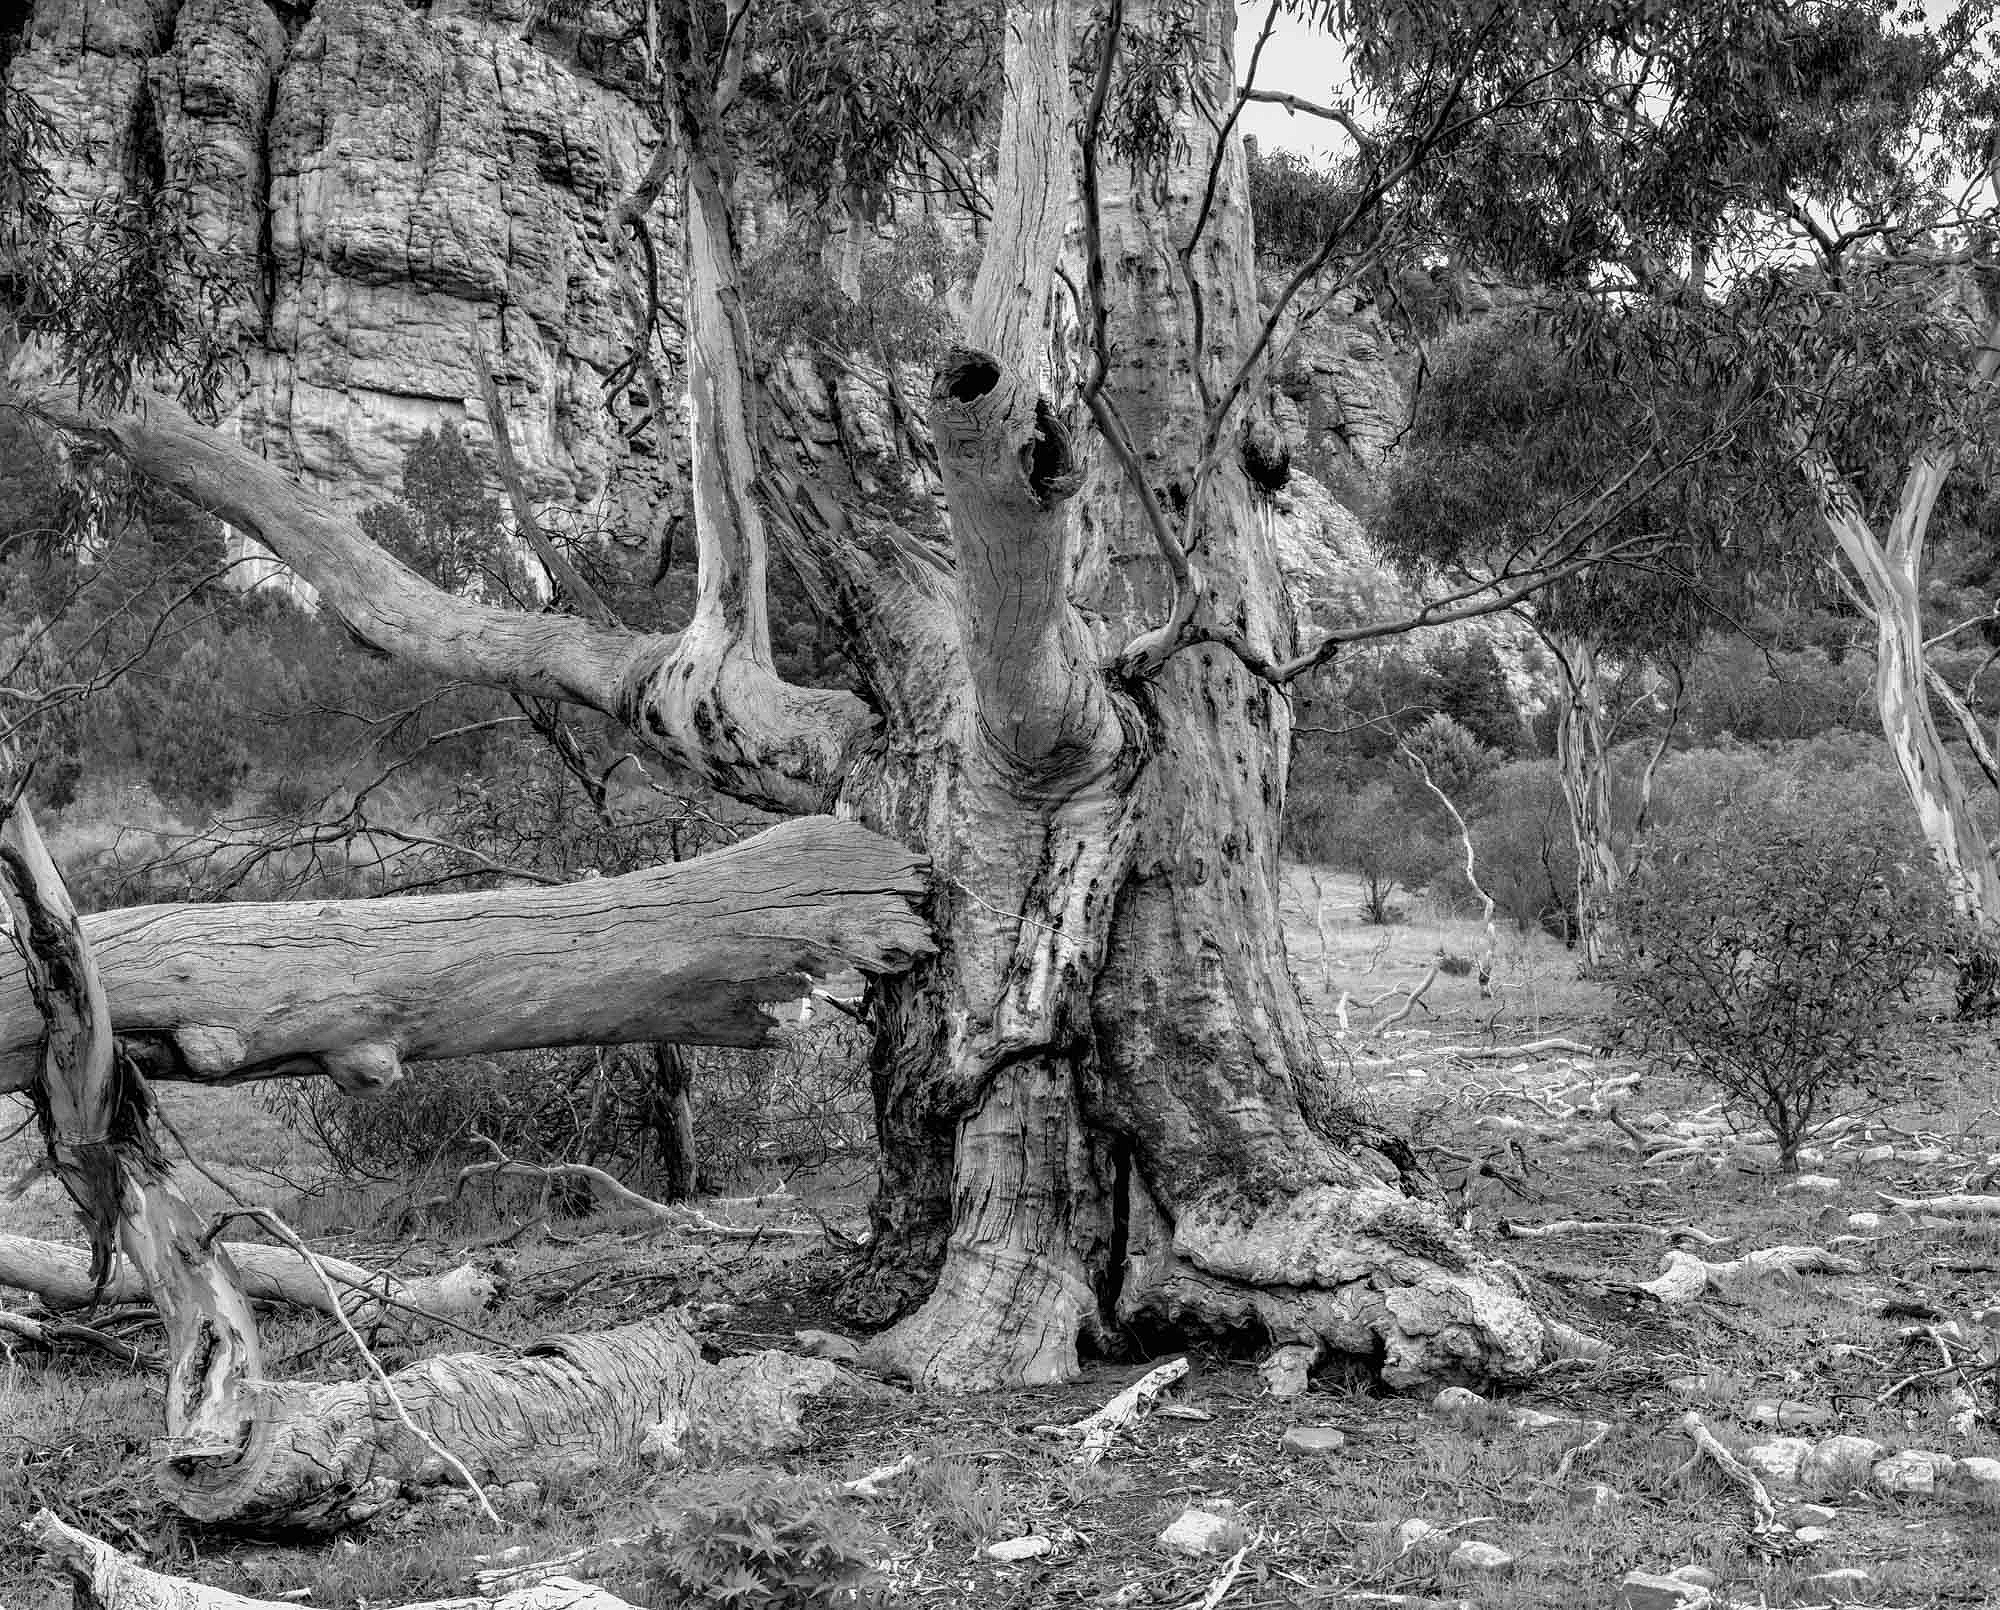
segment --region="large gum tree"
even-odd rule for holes
[[[1595,46],[1591,28],[1636,26],[1650,8],[1336,7],[1319,20],[1345,29],[1374,100],[1338,114],[1356,141],[1323,246],[1288,281],[1260,288],[1253,254],[1230,7],[1216,0],[1009,4],[982,257],[955,340],[936,367],[927,408],[943,507],[883,509],[791,453],[747,317],[731,117],[757,76],[752,12],[674,2],[647,13],[663,141],[628,223],[665,191],[678,198],[699,604],[684,631],[654,636],[567,614],[523,614],[440,592],[269,465],[145,387],[114,404],[35,375],[33,348],[16,359],[13,389],[44,421],[112,447],[132,468],[265,542],[369,648],[452,676],[599,710],[723,794],[812,821],[759,852],[742,845],[722,908],[735,948],[719,961],[678,925],[679,989],[717,991],[717,1011],[661,1014],[629,950],[550,948],[537,986],[514,958],[508,989],[539,991],[509,1025],[439,991],[327,1012],[284,959],[283,906],[108,915],[82,924],[104,955],[109,1022],[155,1076],[214,1080],[327,1071],[370,1085],[474,1032],[482,1044],[756,1036],[757,1005],[844,954],[868,966],[882,1163],[871,1245],[843,1294],[850,1315],[881,1326],[874,1357],[924,1386],[967,1389],[1064,1379],[1085,1345],[1201,1327],[1364,1356],[1390,1381],[1522,1375],[1578,1337],[1536,1312],[1516,1275],[1446,1224],[1408,1148],[1355,1115],[1310,1044],[1279,921],[1277,848],[1291,726],[1285,685],[1389,622],[1301,646],[1284,595],[1268,494],[1281,469],[1256,418],[1272,333],[1339,278],[1381,262],[1408,182],[1474,128],[1534,101]],[[858,673],[857,692],[789,686],[774,672],[764,586],[775,549],[799,572]],[[405,900],[382,912],[300,907],[300,931],[348,948],[449,939],[453,908]],[[1503,606],[1591,561],[1593,532],[1585,531],[1422,612],[1431,621]],[[757,913],[800,887],[819,905],[805,932],[760,955]],[[895,916],[912,853],[924,860],[921,942]],[[501,963],[474,938],[439,979]],[[145,965],[172,921],[170,970]],[[536,909],[505,908],[532,945]]]

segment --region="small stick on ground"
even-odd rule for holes
[[[1575,1463],[1585,1454],[1594,1450],[1603,1444],[1612,1428],[1610,1422],[1594,1422],[1595,1429],[1588,1439],[1565,1452],[1553,1473],[1552,1482],[1559,1487],[1568,1481]]]
[[[1190,1606],[1188,1610],[1216,1610],[1234,1586],[1248,1554],[1255,1543],[1254,1539],[1238,1550],[1225,1565],[1221,1573],[1199,1601]]]
[[[1698,1412],[1689,1411],[1681,1417],[1680,1427],[1696,1443],[1696,1452],[1671,1474],[1678,1480],[1687,1480],[1706,1458],[1730,1482],[1744,1492],[1753,1509],[1752,1537],[1769,1538],[1780,1530],[1773,1501],[1760,1478],[1717,1440],[1706,1426]]]
[[[1190,1363],[1183,1357],[1163,1363],[1118,1393],[1105,1406],[1083,1420],[1069,1426],[1036,1426],[1036,1433],[1080,1443],[1072,1462],[1093,1466],[1102,1459],[1119,1432],[1140,1420],[1167,1390],[1187,1375]]]

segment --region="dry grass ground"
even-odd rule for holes
[[[912,1479],[861,1510],[902,1604],[931,1606],[1198,1605],[1222,1562],[1171,1555],[1155,1539],[1186,1504],[1228,1509],[1248,1554],[1221,1610],[1374,1603],[1369,1594],[1509,1610],[1608,1603],[1624,1571],[1706,1565],[1735,1600],[1773,1605],[1975,1606],[2000,1604],[2000,1514],[1951,1499],[1833,1491],[1813,1496],[1837,1511],[1824,1541],[1771,1554],[1752,1546],[1742,1495],[1709,1474],[1674,1478],[1689,1449],[1672,1380],[1705,1373],[1715,1384],[1701,1411],[1733,1448],[1767,1437],[1746,1419],[1757,1397],[1796,1399],[1830,1411],[1831,1426],[1890,1445],[2000,1457],[2000,1379],[1981,1383],[1988,1423],[1959,1437],[1940,1398],[1918,1390],[1885,1400],[1909,1369],[1900,1334],[1922,1311],[1966,1323],[2000,1291],[2000,1231],[1892,1220],[1843,1244],[1860,1275],[1738,1280],[1687,1309],[1668,1310],[1633,1289],[1659,1269],[1660,1239],[1638,1230],[1510,1242],[1507,1249],[1558,1309],[1620,1348],[1612,1363],[1556,1366],[1508,1403],[1611,1424],[1604,1441],[1556,1473],[1586,1434],[1574,1424],[1523,1432],[1498,1411],[1456,1418],[1336,1368],[1291,1402],[1269,1397],[1249,1361],[1200,1354],[1177,1402],[1204,1418],[1151,1417],[1092,1470],[1032,1428],[1082,1417],[1143,1370],[1144,1358],[1098,1364],[1070,1387],[943,1403],[918,1397],[816,1411],[810,1446],[787,1467],[841,1479],[914,1454]],[[1441,975],[1390,1036],[1359,1045],[1354,1076],[1426,1141],[1475,1159],[1523,1142],[1527,1192],[1475,1178],[1466,1205],[1478,1225],[1581,1219],[1698,1227],[1729,1240],[1711,1256],[1848,1235],[1847,1214],[1881,1208],[1879,1197],[1956,1189],[2000,1148],[1992,1037],[1938,1033],[1923,1072],[1863,1138],[1890,1150],[1864,1163],[1856,1144],[1829,1159],[1838,1190],[1813,1195],[1743,1167],[1643,1168],[1609,1122],[1549,1124],[1530,1099],[1614,1071],[1582,1059],[1459,1060],[1447,1048],[1602,1035],[1609,1004],[1546,938],[1502,934],[1491,999],[1471,976]],[[158,1382],[78,1354],[54,1358],[22,1350],[0,1364],[0,1521],[44,1505],[167,1568],[236,1590],[333,1608],[404,1602],[461,1592],[475,1556],[518,1545],[539,1558],[669,1517],[690,1478],[651,1468],[608,1472],[516,1499],[504,1538],[472,1520],[462,1497],[436,1498],[345,1540],[295,1547],[195,1534],[159,1510],[142,1466],[159,1418]],[[838,1257],[819,1241],[772,1246],[662,1239],[600,1218],[506,1249],[512,1289],[490,1328],[508,1340],[619,1323],[677,1302],[732,1304],[711,1338],[723,1352],[785,1344],[800,1326],[829,1324],[823,1303]],[[400,1230],[354,1192],[297,1200],[313,1159],[245,1092],[175,1091],[166,1111],[223,1185],[190,1177],[196,1198],[220,1207],[226,1187],[283,1204],[341,1254],[409,1269],[450,1261],[505,1219],[507,1203]],[[1287,888],[1295,961],[1330,1039],[1342,995],[1356,1024],[1388,1014],[1431,965],[1479,948],[1471,924],[1421,919],[1384,932],[1357,924],[1352,885],[1294,875]],[[269,1351],[285,1374],[350,1374],[342,1340],[322,1321],[271,1314]],[[1397,1548],[1392,1528],[1415,1517],[1506,1549],[1516,1567],[1490,1579],[1454,1568],[1439,1551]],[[0,1606],[31,1610],[66,1602],[66,1592],[21,1549],[0,1541]],[[1699,1089],[1650,1079],[1626,1100],[1626,1115],[1659,1126],[1706,1105]],[[0,1209],[0,1229],[61,1234],[61,1205],[41,1185]],[[1287,1428],[1337,1426],[1347,1443],[1331,1457],[1281,1453]],[[983,1546],[1025,1534],[1049,1538],[1052,1552],[1020,1565],[994,1562]],[[33,1155],[25,1135],[0,1150],[10,1177]],[[1598,1509],[1578,1504],[1577,1488],[1595,1482],[1617,1494]],[[613,1563],[601,1580],[639,1594],[634,1567]],[[1868,1574],[1840,1589],[1813,1579],[1847,1566]]]

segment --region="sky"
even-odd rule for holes
[[[1342,72],[1343,54],[1330,36],[1291,17],[1280,16],[1261,58],[1256,87],[1292,93],[1324,104],[1334,99],[1333,82]],[[1257,137],[1263,149],[1287,148],[1308,156],[1321,157],[1336,148],[1340,133],[1321,120],[1262,102],[1248,104],[1240,121],[1245,134]],[[1238,0],[1237,62],[1239,75],[1247,69],[1250,54],[1269,9],[1268,0]]]

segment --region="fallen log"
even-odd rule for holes
[[[64,1569],[72,1580],[76,1604],[98,1610],[298,1610],[295,1601],[253,1598],[147,1569],[106,1543],[67,1524],[43,1508],[22,1527],[41,1552]],[[556,1576],[496,1596],[470,1596],[403,1606],[400,1610],[637,1610],[629,1603],[601,1589],[565,1576]]]
[[[163,1497],[192,1519],[251,1530],[325,1532],[369,1519],[411,1491],[455,1479],[435,1449],[442,1444],[480,1484],[566,1476],[648,1455],[672,1463],[766,1453],[796,1444],[802,1398],[823,1392],[885,1392],[828,1362],[769,1352],[707,1365],[696,1340],[674,1319],[658,1318],[610,1331],[548,1339],[509,1359],[481,1354],[440,1355],[420,1360],[388,1377],[407,1424],[379,1383],[250,1383],[246,1390],[256,1413],[254,1428],[238,1460],[164,1466],[158,1473]]]
[[[396,1079],[404,1061],[560,1045],[660,1042],[758,1047],[770,1043],[782,1025],[769,1006],[802,998],[832,972],[897,972],[933,947],[912,903],[923,893],[920,857],[857,823],[813,816],[779,824],[745,841],[684,863],[553,887],[369,900],[147,906],[94,914],[84,919],[115,1031],[151,1078],[216,1082],[325,1072],[349,1088],[376,1089]],[[0,1091],[24,1089],[38,1080],[44,1025],[19,965],[0,975]]]
[[[448,1320],[469,1319],[489,1306],[498,1288],[490,1275],[468,1263],[436,1275],[410,1279],[371,1271],[344,1260],[320,1255],[320,1262],[338,1286],[348,1289],[340,1305],[351,1317],[423,1314]],[[76,1247],[0,1233],[0,1286],[28,1291],[53,1308],[85,1307],[94,1299],[116,1303],[148,1300],[148,1290],[135,1268],[122,1263],[111,1270],[100,1292],[94,1289],[87,1257]],[[333,1306],[305,1261],[289,1248],[246,1242],[227,1242],[222,1247],[237,1268],[246,1296],[330,1313]]]
[[[1687,1251],[1670,1250],[1664,1258],[1660,1275],[1637,1286],[1671,1307],[1697,1300],[1714,1282],[1751,1272],[1801,1275],[1809,1273],[1860,1274],[1860,1263],[1817,1246],[1785,1246],[1749,1252],[1736,1259],[1711,1263]]]
[[[1928,1198],[1899,1196],[1878,1192],[1879,1199],[1899,1210],[1950,1218],[1979,1219],[2000,1219],[2000,1195],[1970,1194],[1951,1194]]]

